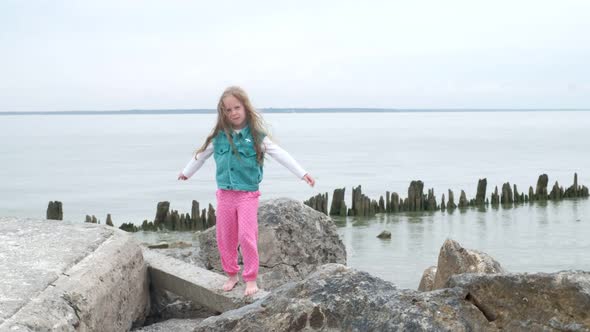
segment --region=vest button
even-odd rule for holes
[[[235,168],[230,168],[231,171],[235,170],[233,169]]]

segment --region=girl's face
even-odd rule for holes
[[[241,129],[245,127],[247,122],[246,115],[246,111],[243,104],[236,98],[232,95],[223,98],[224,113],[227,119],[231,124],[234,129]]]

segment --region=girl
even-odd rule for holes
[[[227,273],[228,279],[223,286],[223,291],[230,291],[237,284],[239,268],[237,262],[238,254],[237,249],[240,244],[244,264],[242,278],[247,283],[244,295],[248,296],[258,291],[256,282],[259,265],[257,242],[258,236],[257,211],[260,193],[258,189],[263,176],[263,168],[264,154],[267,153],[301,179],[305,180],[310,186],[314,186],[315,180],[284,150],[270,140],[261,115],[253,108],[245,91],[238,87],[229,87],[223,93],[219,100],[217,108],[217,122],[214,128],[201,147],[196,152],[179,176],[178,180],[188,180],[212,154],[216,164],[217,200],[216,237],[223,270]]]

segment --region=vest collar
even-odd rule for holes
[[[241,137],[248,137],[246,136],[250,135],[250,129],[249,124],[245,124],[247,125],[243,128],[239,130],[233,130],[232,135],[232,136],[236,137],[237,136],[239,137],[241,134]]]

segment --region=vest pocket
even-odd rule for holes
[[[238,147],[239,158],[238,162],[240,166],[239,172],[239,177],[241,181],[246,184],[252,185],[260,183],[260,168],[258,164],[257,159],[256,151],[251,147],[243,146]]]
[[[229,150],[229,145],[222,145],[215,148],[215,154],[221,155],[227,153]]]
[[[238,149],[238,152],[242,155],[249,158],[252,157],[256,157],[256,151],[253,149]]]

